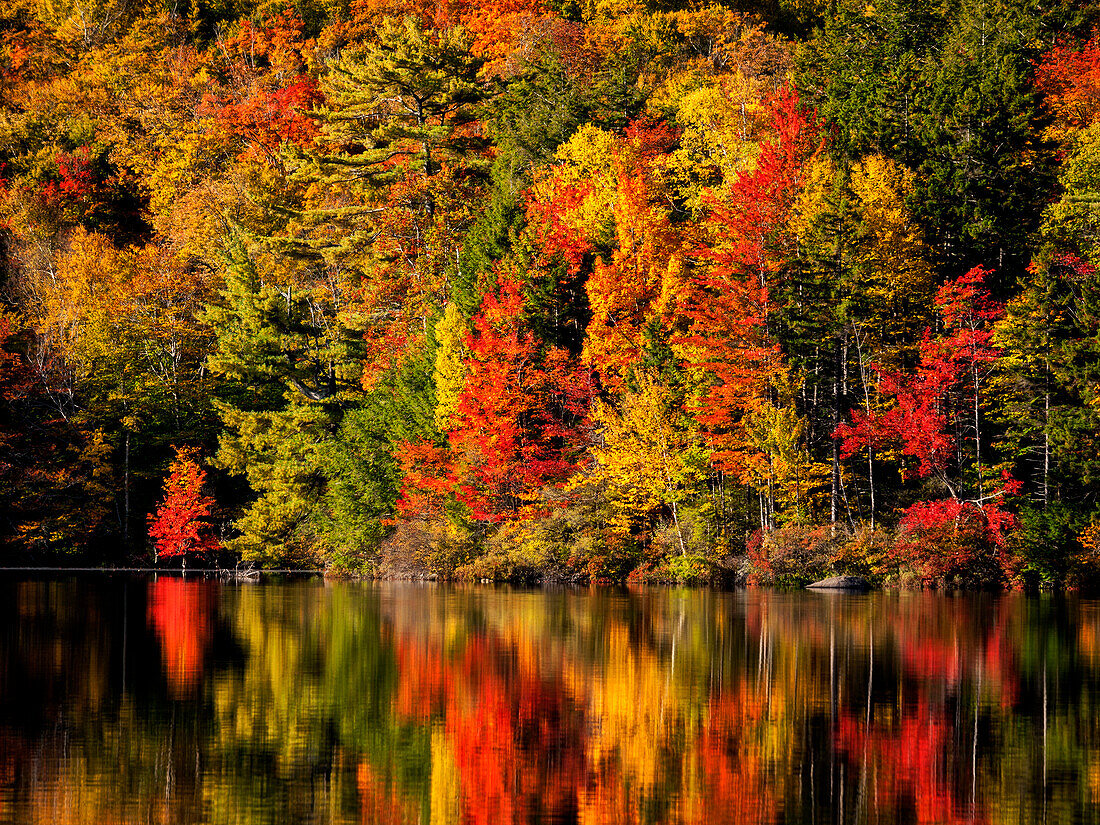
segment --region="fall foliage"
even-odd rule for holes
[[[202,556],[217,550],[220,542],[210,533],[211,525],[206,519],[210,516],[214,503],[212,498],[202,492],[207,473],[198,465],[196,451],[184,448],[177,451],[176,458],[169,467],[169,476],[164,483],[164,497],[149,524],[149,536],[153,539],[157,556]]]
[[[739,579],[757,559],[760,577],[798,566],[763,562],[790,537],[789,559],[822,553],[803,572],[857,568],[880,579],[1082,585],[1099,572],[1087,561],[1100,491],[1097,190],[1100,185],[1100,42],[1085,11],[1008,1],[996,6],[792,2],[676,8],[647,0],[405,2],[157,4],[47,2],[0,10],[0,301],[0,473],[3,541],[21,558],[81,557],[110,562],[213,547],[183,526],[209,518],[199,498],[156,510],[161,479],[197,490],[208,471],[224,518],[224,560],[485,577],[545,574],[685,581]],[[170,445],[196,444],[210,464],[184,479]],[[912,555],[918,532],[944,563]],[[136,527],[153,513],[155,548]]]

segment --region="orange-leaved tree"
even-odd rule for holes
[[[653,180],[650,168],[654,158],[666,154],[677,140],[677,132],[660,123],[637,121],[626,129],[626,139],[614,149],[613,166],[616,177],[615,199],[612,206],[616,245],[607,260],[597,261],[586,285],[592,316],[587,328],[584,357],[598,372],[604,387],[621,393],[632,367],[644,356],[647,329],[666,326],[672,298],[683,291],[683,257],[680,252],[681,240],[661,202],[668,196]]]
[[[776,307],[770,305],[771,294],[796,249],[787,228],[792,206],[801,186],[804,167],[820,143],[812,115],[802,108],[795,93],[787,91],[770,100],[773,137],[764,143],[755,169],[745,172],[712,199],[704,227],[710,237],[699,252],[700,266],[690,284],[683,306],[692,326],[677,342],[683,357],[704,382],[704,391],[693,413],[713,451],[712,462],[718,470],[756,488],[762,497],[762,524],[772,526],[778,487],[792,487],[791,501],[801,501],[805,458],[784,457],[764,431],[779,422],[790,433],[797,417],[790,405],[790,371],[770,326]],[[782,472],[777,464],[789,465]]]
[[[177,448],[176,456],[169,468],[169,476],[164,485],[164,498],[150,522],[149,535],[153,540],[157,558],[164,556],[181,556],[186,564],[187,554],[200,556],[217,551],[221,544],[211,532],[211,525],[207,520],[214,506],[214,499],[203,491],[207,473],[198,464],[198,451],[194,448]]]
[[[587,437],[587,412],[593,389],[590,375],[562,347],[541,347],[523,318],[523,296],[517,282],[502,274],[498,292],[486,295],[467,343],[470,354],[466,361],[466,383],[457,405],[449,438],[455,463],[456,497],[470,508],[473,518],[494,523],[529,514],[544,485],[564,482],[575,470]]]

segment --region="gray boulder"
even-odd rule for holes
[[[813,583],[807,586],[811,589],[828,590],[863,591],[871,589],[870,585],[864,578],[857,576],[834,576]]]

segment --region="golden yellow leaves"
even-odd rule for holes
[[[636,379],[637,388],[624,390],[617,406],[606,402],[597,402],[592,417],[601,439],[591,450],[595,463],[591,478],[606,485],[613,513],[612,524],[626,535],[633,523],[665,505],[675,508],[678,501],[685,497],[704,472],[705,462],[695,450],[699,435],[693,424],[674,401],[670,391],[642,372]]]

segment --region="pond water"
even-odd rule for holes
[[[654,590],[531,591],[407,584],[324,583],[318,579],[241,585],[175,578],[95,577],[40,579],[0,575],[0,823],[625,823],[1098,822],[1100,812],[1100,603],[1075,598],[907,593],[848,595],[805,592]]]

